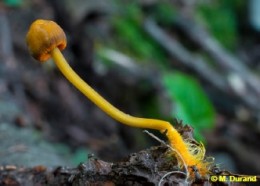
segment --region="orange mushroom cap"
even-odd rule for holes
[[[62,28],[56,23],[52,21],[48,20],[43,20],[39,19],[35,21],[34,21],[30,27],[26,37],[26,42],[30,52],[33,57],[41,62],[44,62],[48,60],[51,56],[50,52],[56,47],[62,50],[66,47],[67,43],[66,36]]]

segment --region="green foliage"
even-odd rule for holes
[[[159,3],[154,9],[152,13],[152,16],[159,22],[165,25],[173,26],[172,25],[173,21],[176,16],[176,11],[174,7],[172,4],[168,2],[163,2],[165,3]]]
[[[58,155],[69,160],[70,160],[69,163],[76,166],[83,162],[86,162],[87,160],[88,155],[90,152],[85,148],[78,148],[75,152],[71,152],[71,149],[67,145],[59,143],[53,145]]]
[[[238,19],[236,15],[236,8],[238,9],[241,5],[241,0],[217,0],[219,1],[214,1],[211,3],[206,4],[202,4],[198,7],[197,12],[200,19],[206,24],[208,28],[215,37],[227,48],[232,50],[235,46],[237,41],[237,29]]]
[[[77,149],[77,151],[73,154],[72,158],[72,162],[75,166],[78,165],[83,162],[86,162],[88,157],[89,151],[87,149],[83,148],[81,148]]]
[[[127,54],[139,60],[146,61],[150,61],[148,62],[154,61],[166,64],[165,62],[166,60],[166,56],[164,52],[158,44],[146,34],[142,27],[142,19],[143,15],[141,9],[135,4],[133,3],[122,7],[124,7],[124,12],[118,16],[121,17],[114,17],[112,24],[116,35],[115,39],[117,47],[122,51]]]
[[[173,108],[172,113],[172,117],[175,117],[190,125],[195,129],[194,131],[195,137],[199,140],[204,140],[200,133],[203,130],[212,128],[215,120],[215,113],[214,108],[201,87],[197,81],[191,77],[182,73],[178,72],[173,74],[174,73],[165,74],[163,78],[163,83],[170,97],[175,104],[175,108]]]
[[[22,0],[4,0],[4,2],[7,6],[14,7],[20,6],[22,4]]]
[[[64,157],[62,158],[70,159],[71,157],[71,151],[69,147],[70,146],[65,145],[67,144],[59,143],[53,143],[52,145],[55,150],[59,156]],[[70,162],[69,162],[70,164],[72,163]]]

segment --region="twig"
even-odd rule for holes
[[[161,185],[163,181],[168,175],[172,174],[176,174],[177,173],[182,174],[187,177],[188,176],[184,173],[180,171],[173,171],[169,172],[163,175],[160,180],[158,184],[158,186],[162,186]],[[185,179],[185,183],[187,183],[187,179]]]
[[[202,26],[198,24],[191,18],[188,19],[183,16],[180,13],[176,22],[182,29],[184,31],[188,34],[188,36],[202,47],[215,61],[218,65],[222,66],[223,70],[225,70],[229,72],[238,73],[246,82],[252,89],[258,93],[259,96],[260,92],[260,82],[259,77],[253,74],[241,60],[237,58],[222,47]]]
[[[220,72],[217,72],[210,67],[204,60],[193,55],[186,49],[176,40],[172,37],[171,37],[164,31],[151,19],[146,19],[144,23],[144,27],[147,32],[173,57],[186,66],[195,70],[199,74],[206,80],[208,81],[214,86],[226,93],[230,95],[230,87],[227,82],[226,78],[225,80],[225,75]],[[249,91],[245,90],[247,92],[241,95],[237,92],[233,91],[233,94],[240,98],[245,104],[257,112],[259,112],[260,108],[259,101],[259,97]],[[257,115],[257,113],[254,114]],[[237,73],[238,69],[236,72]]]
[[[195,70],[197,73],[202,75],[204,79],[208,80],[211,83],[216,87],[223,91],[227,90],[227,83],[223,78],[223,77],[213,70],[203,59],[193,55],[187,50],[176,40],[168,35],[151,19],[146,19],[144,23],[144,29],[169,53],[172,57],[176,59],[183,64]]]
[[[108,60],[113,66],[113,67],[118,68],[118,72],[124,77],[126,77],[127,81],[135,82],[141,80],[147,80],[151,86],[152,87],[158,89],[160,89],[161,85],[161,83],[159,80],[158,76],[160,76],[160,72],[156,69],[150,66],[137,64],[135,60],[134,59],[119,51],[114,50],[106,48],[103,48],[98,51],[99,55],[104,58]],[[95,66],[98,68],[100,66]],[[101,64],[97,63],[97,65]]]

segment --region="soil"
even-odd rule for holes
[[[77,185],[81,186],[88,185],[127,185],[125,186],[140,185],[162,185],[230,185],[222,182],[211,182],[206,179],[196,178],[198,179],[192,181],[186,179],[186,174],[177,168],[175,160],[169,158],[169,149],[164,146],[158,146],[132,154],[123,161],[114,163],[105,162],[94,157],[89,157],[89,159],[86,163],[82,164],[75,168],[58,167],[58,168],[51,170],[44,166],[37,166],[30,168],[21,168],[13,166],[8,166],[0,167],[0,175],[1,185],[43,185]],[[214,174],[219,176],[223,174],[220,170],[215,169],[215,173]],[[239,183],[231,185],[239,185]]]

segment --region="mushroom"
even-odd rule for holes
[[[124,124],[132,127],[153,129],[158,130],[166,135],[169,141],[169,143],[181,167],[184,167],[188,174],[190,173],[194,178],[194,173],[192,167],[196,166],[199,172],[202,176],[208,174],[209,163],[204,161],[205,148],[204,148],[203,144],[196,145],[183,139],[179,132],[168,122],[163,120],[142,118],[132,116],[125,113],[115,107],[106,100],[78,76],[66,61],[61,52],[66,46],[66,37],[61,27],[53,21],[45,20],[37,20],[31,25],[26,37],[26,41],[31,55],[37,60],[43,62],[52,57],[55,63],[64,76],[82,93],[102,110],[111,117]]]
[[[66,36],[62,28],[56,23],[52,21],[39,19],[33,22],[27,34],[26,39],[27,45],[32,56],[37,60],[43,62],[47,61],[52,55],[51,52],[56,48],[60,49],[61,50],[65,49],[65,48],[67,44]]]

